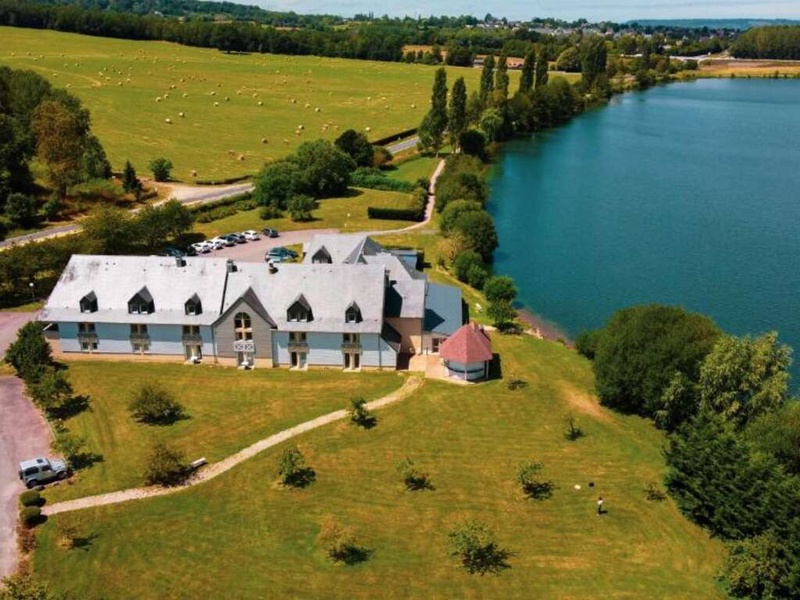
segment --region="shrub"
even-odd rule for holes
[[[486,137],[481,131],[474,129],[470,129],[463,132],[459,137],[459,146],[464,154],[474,156],[483,160],[485,157]]]
[[[440,222],[440,228],[443,233],[447,234],[452,230],[457,219],[463,214],[467,212],[484,210],[482,206],[479,202],[465,200],[456,200],[447,204],[442,212]]]
[[[540,500],[548,498],[552,495],[554,485],[552,481],[539,479],[539,474],[543,467],[542,463],[534,461],[530,461],[523,464],[518,468],[517,475],[517,480],[524,494],[529,498]]]
[[[377,418],[371,414],[366,406],[366,399],[359,397],[351,398],[351,405],[348,411],[351,423],[352,423],[366,429],[372,428],[377,422]]]
[[[508,276],[493,276],[486,283],[484,291],[486,298],[490,303],[503,300],[509,302],[513,302],[517,294],[517,290],[513,279]]]
[[[20,521],[24,527],[30,529],[41,523],[45,520],[41,513],[41,509],[37,506],[24,506],[20,511]]]
[[[24,507],[39,507],[43,505],[43,500],[39,492],[34,490],[28,490],[21,493],[19,499],[20,504]]]
[[[43,334],[43,324],[33,321],[26,324],[18,331],[16,341],[9,346],[5,355],[5,361],[12,365],[22,379],[29,384],[37,383],[47,368],[52,362],[51,349]]]
[[[391,179],[387,177],[380,171],[374,168],[370,168],[360,167],[351,174],[350,183],[353,186],[387,191],[412,192],[415,188],[414,184],[406,181]]]
[[[36,202],[34,198],[20,193],[11,193],[6,200],[5,209],[6,215],[11,224],[20,227],[28,227],[34,224],[36,215]]]
[[[659,487],[657,483],[652,481],[646,483],[644,487],[645,497],[649,501],[655,501],[660,502],[666,500],[666,495],[664,491]]]
[[[369,219],[390,220],[401,220],[419,222],[424,219],[424,210],[417,207],[401,208],[391,208],[375,207],[370,206],[367,210]]]
[[[565,426],[564,435],[565,439],[571,441],[575,441],[580,438],[585,436],[584,432],[577,424],[573,415],[571,413],[565,416],[564,421]]]
[[[528,386],[528,382],[525,380],[520,378],[512,377],[507,381],[506,385],[509,390],[514,391],[522,389]]]
[[[280,483],[286,486],[299,488],[307,486],[315,480],[315,473],[313,469],[305,465],[305,458],[301,452],[296,446],[292,446],[284,451],[279,458],[277,473]]]
[[[584,330],[579,333],[575,340],[575,348],[579,354],[590,360],[594,360],[598,343],[602,334],[602,329],[590,330]]]
[[[468,281],[470,269],[474,266],[482,267],[483,263],[480,255],[476,252],[472,250],[465,250],[457,255],[453,263],[454,272],[458,280],[464,282]]]
[[[293,221],[310,221],[312,217],[311,212],[316,206],[316,201],[313,197],[305,195],[295,195],[288,200],[287,208]]]
[[[169,424],[181,419],[184,415],[183,406],[177,402],[169,391],[157,384],[151,383],[144,383],[134,395],[129,404],[129,410],[134,418],[145,423],[156,424]]]
[[[467,281],[470,286],[478,290],[482,289],[488,277],[488,272],[484,266],[480,264],[472,264],[469,268],[467,274]]]
[[[51,414],[51,415],[58,414],[68,405],[73,396],[73,389],[69,381],[65,371],[55,369],[51,367],[47,367],[40,378],[39,382],[29,386],[29,391],[32,399],[37,406]]]
[[[149,163],[149,167],[153,174],[155,181],[160,182],[164,182],[169,180],[173,164],[169,159],[163,157],[159,157],[154,159]]]
[[[90,454],[85,451],[86,441],[85,437],[75,435],[68,433],[61,433],[57,435],[54,445],[54,448],[65,457],[70,466],[75,469],[79,469],[89,465],[92,461],[94,455]]]
[[[149,485],[173,486],[183,483],[191,472],[182,452],[162,442],[157,442],[153,447],[148,457],[144,474],[145,482]]]
[[[80,513],[72,513],[60,514],[56,522],[56,526],[58,537],[58,543],[62,548],[67,549],[79,548],[87,544],[89,540],[81,534],[84,527],[84,522]]]
[[[358,544],[353,530],[341,525],[332,518],[328,518],[322,525],[319,533],[317,537],[317,541],[324,549],[329,558],[336,562],[340,562],[349,565],[356,564],[362,562],[368,558],[369,551]]]
[[[397,469],[401,476],[406,489],[410,491],[416,491],[428,489],[433,489],[428,474],[417,468],[415,464],[410,458],[407,457],[397,464]]]
[[[517,318],[517,312],[509,301],[501,300],[496,302],[490,303],[487,309],[487,314],[492,321],[493,325],[503,332],[510,332]]]
[[[488,573],[498,573],[504,569],[510,568],[506,560],[512,555],[508,550],[500,549],[487,525],[478,521],[468,521],[453,529],[448,535],[451,545],[451,556],[458,557],[463,567],[471,574],[477,573],[481,575]]]
[[[283,215],[280,209],[272,205],[268,205],[263,207],[260,211],[259,216],[263,220],[268,220],[281,218]]]
[[[470,211],[459,215],[453,224],[452,229],[463,233],[468,241],[469,247],[481,255],[482,260],[486,262],[490,262],[494,251],[498,245],[498,239],[494,222],[492,218],[487,212],[483,211]]]

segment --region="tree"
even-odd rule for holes
[[[74,469],[79,469],[89,463],[85,460],[89,456],[85,451],[87,438],[68,433],[61,433],[56,438],[54,445],[54,449],[65,457],[70,466]]]
[[[501,141],[504,137],[505,133],[505,120],[502,112],[496,108],[487,108],[482,114],[480,120],[480,127],[490,141],[495,142]]]
[[[129,160],[125,164],[122,182],[124,193],[140,193],[142,185],[137,176],[135,169]]]
[[[495,105],[502,107],[508,102],[509,80],[507,62],[507,57],[505,54],[501,54],[498,61],[495,76],[495,88],[494,95]]]
[[[581,45],[580,53],[581,65],[581,85],[584,91],[590,91],[595,87],[600,77],[606,74],[607,64],[607,51],[604,37],[599,36],[593,36],[585,39]]]
[[[365,429],[369,429],[375,426],[377,419],[369,410],[366,405],[367,403],[363,397],[351,398],[351,405],[348,410],[351,423],[352,423]]]
[[[590,360],[594,360],[596,350],[600,337],[602,334],[602,329],[597,329],[595,330],[583,330],[575,337],[575,350],[581,355]]]
[[[481,256],[473,250],[467,249],[457,255],[453,262],[453,266],[454,272],[458,280],[467,283],[470,269],[475,265],[481,266],[483,263]]]
[[[626,412],[631,412],[652,417],[660,405],[661,396],[676,372],[682,372],[691,380],[697,380],[701,362],[711,350],[720,333],[713,321],[702,315],[689,313],[680,308],[656,305],[641,305],[617,311],[608,322],[598,344],[593,365],[598,393],[602,404]]]
[[[487,268],[482,264],[477,263],[470,266],[467,272],[467,278],[466,280],[469,285],[475,289],[482,290],[489,275]]]
[[[355,533],[351,528],[344,527],[332,518],[328,518],[323,523],[317,538],[317,543],[321,545],[331,560],[349,565],[356,564],[368,559],[369,551],[358,544]]]
[[[68,187],[80,181],[83,173],[82,164],[86,136],[88,131],[88,118],[85,122],[81,115],[74,110],[70,110],[64,103],[54,100],[47,100],[42,102],[34,112],[31,125],[35,136],[37,155],[45,166],[49,182],[57,191],[61,200],[65,198]]]
[[[253,199],[263,206],[269,206],[281,210],[286,210],[290,198],[299,193],[303,186],[302,175],[300,168],[296,162],[289,160],[283,160],[265,166],[256,176],[254,182]]]
[[[800,402],[789,402],[779,410],[761,415],[750,422],[744,433],[747,440],[758,450],[775,456],[789,473],[800,476]]]
[[[507,561],[511,556],[511,552],[499,547],[487,525],[479,521],[465,521],[448,533],[448,537],[451,544],[451,556],[457,557],[468,573],[473,574],[477,573],[481,575],[489,573],[498,573],[502,570],[510,568]]]
[[[86,238],[89,252],[95,254],[109,254],[114,255],[129,254],[136,244],[139,232],[135,218],[131,213],[119,208],[104,205],[81,222],[81,228]]]
[[[560,71],[571,72],[580,72],[581,68],[580,53],[577,47],[569,47],[560,54],[556,60],[556,69]]]
[[[306,221],[310,221],[312,218],[311,212],[316,208],[317,202],[313,197],[302,194],[291,196],[287,204],[287,208],[293,221],[299,222]]]
[[[428,474],[418,468],[413,460],[407,457],[397,464],[397,470],[400,474],[407,491],[418,491],[428,489],[433,489],[430,479]]]
[[[68,379],[66,372],[52,368],[46,368],[39,381],[29,387],[32,399],[37,406],[50,413],[56,413],[64,407],[72,398],[74,391]]]
[[[148,457],[144,474],[145,482],[149,485],[173,486],[183,483],[191,472],[182,452],[163,442],[157,442],[153,447]]]
[[[45,585],[34,580],[31,574],[20,571],[16,574],[3,578],[0,590],[0,600],[57,600]]]
[[[489,302],[505,301],[509,302],[513,302],[517,294],[517,289],[514,280],[508,276],[494,276],[487,281],[484,290],[484,294]]]
[[[465,131],[467,127],[467,97],[466,86],[463,77],[459,77],[454,83],[451,95],[448,117],[448,129],[451,145],[455,148],[459,147],[462,135]]]
[[[159,205],[157,209],[163,221],[163,229],[165,238],[177,238],[191,230],[194,219],[193,213],[183,204],[176,199],[172,199]]]
[[[426,147],[430,147],[437,155],[444,142],[444,134],[448,125],[446,72],[443,66],[436,71],[432,90],[431,105],[430,109],[420,126],[420,139]]]
[[[5,211],[6,216],[13,225],[21,227],[30,227],[35,223],[36,217],[36,200],[31,196],[19,193],[11,193],[6,200]]]
[[[46,368],[52,364],[51,349],[43,334],[43,324],[33,321],[26,324],[18,331],[16,340],[8,348],[5,355],[5,361],[13,366],[17,373],[26,383],[33,384],[37,383],[44,373]]]
[[[501,300],[489,304],[487,310],[487,314],[492,321],[492,324],[499,329],[505,329],[511,324],[513,324],[517,317],[517,313],[510,302]]]
[[[542,463],[537,461],[528,461],[518,467],[516,479],[519,484],[524,495],[532,499],[542,500],[550,497],[554,486],[552,481],[540,479],[540,474],[543,468]]]
[[[739,428],[743,427],[756,417],[779,409],[788,398],[788,369],[791,362],[791,351],[788,346],[777,342],[777,332],[770,332],[758,338],[725,336],[718,340],[700,369],[699,378],[700,401],[704,407],[720,414],[723,419]]]
[[[721,573],[730,593],[732,597],[764,600],[797,597],[798,589],[797,579],[792,574],[792,567],[797,568],[797,558],[786,545],[785,541],[773,532],[769,532],[731,544]]]
[[[462,214],[456,219],[453,226],[453,230],[462,232],[466,237],[471,248],[481,255],[483,262],[491,262],[493,253],[498,245],[498,239],[493,219],[486,211],[471,211]]]
[[[184,407],[177,402],[171,392],[159,384],[153,383],[145,383],[134,393],[129,403],[128,408],[133,418],[139,421],[150,424],[170,424],[184,417]]]
[[[302,186],[298,191],[316,198],[326,198],[340,196],[346,192],[350,179],[350,174],[355,168],[355,164],[351,158],[327,140],[319,140],[301,144],[296,153],[294,159],[299,169]]]
[[[473,129],[469,129],[460,134],[458,145],[462,153],[468,155],[477,157],[482,160],[485,158],[486,137],[479,130]]]
[[[279,459],[277,472],[277,476],[282,484],[289,487],[304,487],[315,480],[315,473],[313,469],[306,466],[304,456],[295,445],[284,450]]]
[[[471,200],[456,200],[447,204],[442,212],[440,222],[440,228],[443,234],[447,235],[454,227],[457,220],[461,215],[467,212],[482,211],[483,207],[481,203]]]
[[[495,63],[494,56],[490,54],[485,57],[484,64],[481,74],[479,90],[479,96],[482,108],[487,106],[490,97],[494,89],[494,71]]]
[[[519,91],[522,93],[528,93],[533,89],[535,69],[536,57],[536,52],[534,48],[531,48],[525,56],[523,65],[520,76]]]
[[[542,48],[537,54],[535,68],[534,88],[539,89],[547,84],[548,80],[548,60],[545,52]]]
[[[92,135],[85,136],[82,160],[83,179],[109,179],[113,173],[105,152],[97,137]]]
[[[348,129],[339,136],[334,142],[335,146],[352,158],[356,165],[364,167],[372,166],[374,155],[374,148],[364,133],[358,132],[352,129]]]
[[[173,165],[171,161],[164,157],[159,157],[150,161],[149,165],[148,165],[153,175],[154,180],[158,182],[164,182],[169,180]]]

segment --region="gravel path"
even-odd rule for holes
[[[340,410],[316,418],[272,435],[257,442],[235,454],[203,468],[184,485],[168,488],[156,486],[137,488],[61,502],[44,507],[43,514],[51,515],[94,507],[120,503],[132,500],[171,494],[208,481],[231,469],[246,460],[274,446],[308,431],[346,418],[347,414],[346,410]],[[368,403],[367,407],[371,410],[378,409],[407,398],[422,386],[423,381],[421,377],[410,376],[400,388],[392,393]]]

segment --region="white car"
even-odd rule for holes
[[[198,254],[210,252],[213,248],[212,244],[203,240],[202,242],[198,242],[191,245],[191,246]]]
[[[207,240],[207,243],[211,245],[212,250],[223,249],[228,245],[228,241],[218,237]]]
[[[259,240],[261,236],[260,236],[259,232],[258,232],[254,230],[247,230],[240,233],[245,237],[246,240],[251,241]]]

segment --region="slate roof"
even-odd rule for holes
[[[460,363],[478,363],[492,360],[493,356],[490,340],[484,329],[473,322],[461,327],[452,335],[442,343],[439,353],[442,359]]]
[[[386,290],[385,311],[385,316],[391,318],[418,318],[422,319],[425,315],[425,298],[427,281],[418,279],[393,282]]]
[[[461,291],[458,287],[433,283],[428,283],[426,293],[424,307],[424,331],[435,333],[448,336],[456,332],[463,323],[463,305]]]
[[[120,323],[183,324],[210,325],[219,317],[224,291],[226,267],[226,259],[191,257],[185,259],[182,267],[171,257],[116,256],[73,255],[38,318],[42,321]],[[128,313],[128,300],[144,289],[152,296],[155,306],[155,313],[139,315]],[[185,302],[196,293],[202,303],[202,313],[198,315],[185,315]],[[96,295],[98,311],[89,313],[80,312],[80,300],[92,292]]]
[[[337,264],[300,264],[284,263],[277,265],[277,272],[271,274],[264,263],[236,263],[237,270],[229,275],[223,313],[249,290],[253,292],[279,330],[286,331],[342,332],[363,333],[382,333],[385,280],[384,269],[379,266],[362,265],[356,266]],[[301,296],[311,308],[314,320],[308,322],[288,321],[287,310]],[[361,311],[361,320],[355,323],[345,323],[345,311],[354,301]]]
[[[304,248],[303,264],[311,264],[314,256],[320,249],[324,248],[332,260],[332,264],[354,264],[360,262],[364,262],[363,257],[367,255],[373,255],[384,251],[380,245],[369,237],[362,234],[321,234],[315,236]]]

